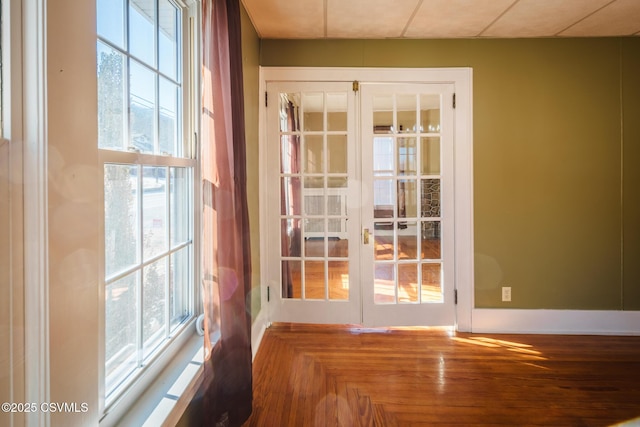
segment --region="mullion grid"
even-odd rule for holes
[[[192,245],[193,241],[191,237],[172,247],[171,217],[172,213],[171,196],[172,186],[169,172],[177,169],[177,166],[162,166],[152,163],[123,163],[123,165],[135,166],[137,170],[136,222],[138,229],[136,235],[136,252],[138,260],[132,266],[105,279],[105,287],[129,275],[134,274],[136,285],[135,293],[136,303],[136,352],[136,370],[142,368],[147,360],[152,357],[171,335],[171,275],[174,271],[171,267],[171,258],[176,254]],[[154,15],[154,62],[153,67],[131,53],[130,38],[130,0],[125,0],[123,10],[124,35],[123,48],[98,34],[97,40],[123,56],[123,69],[122,73],[124,92],[123,101],[123,138],[124,148],[129,146],[131,127],[131,88],[130,69],[132,60],[154,74],[154,96],[153,117],[154,157],[160,150],[160,77],[177,86],[176,122],[175,129],[182,129],[182,98],[181,67],[177,67],[175,78],[167,75],[160,70],[159,61],[159,33],[160,29],[159,4],[158,0],[153,1]],[[163,169],[165,178],[165,221],[164,228],[166,238],[165,247],[161,252],[145,260],[143,250],[144,233],[143,220],[144,203],[143,184],[143,171],[145,167],[155,167]],[[145,357],[144,326],[144,269],[165,258],[163,291],[164,325],[152,335],[162,332],[162,336]],[[180,64],[181,52],[182,28],[180,18],[180,7],[175,17],[176,33],[176,65]],[[105,393],[108,399],[125,384],[131,376],[136,374],[135,370]],[[188,172],[193,168],[185,166],[189,183],[192,177]],[[174,141],[177,136],[183,133],[174,131]],[[192,227],[189,226],[188,235],[192,235]],[[190,251],[186,258],[192,260]],[[188,275],[191,279],[194,273],[190,271]],[[187,196],[192,202],[193,197]]]

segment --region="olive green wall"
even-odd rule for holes
[[[241,7],[242,50],[243,66],[243,76],[245,107],[247,184],[247,195],[249,212],[252,268],[252,283],[251,306],[252,318],[255,319],[261,309],[260,284],[260,258],[259,251],[260,241],[259,218],[259,120],[259,57],[260,41],[254,28],[244,8]]]
[[[623,146],[623,182],[622,191],[624,240],[623,241],[623,297],[624,309],[631,310],[640,310],[640,38],[629,38],[621,41],[621,47],[623,54],[621,58],[622,68],[622,102],[623,114],[622,118]]]
[[[475,307],[480,308],[516,308],[630,310],[640,310],[640,167],[640,91],[640,38],[596,38],[586,39],[344,40],[261,40],[260,64],[266,66],[461,67],[473,67],[475,280]],[[512,303],[501,303],[501,286],[512,286]]]

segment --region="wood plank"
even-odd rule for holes
[[[254,363],[254,411],[246,426],[347,426],[506,425],[603,426],[635,420],[640,424],[640,337],[472,334],[435,330],[402,328],[394,329],[368,329],[356,326],[276,324],[266,331]]]

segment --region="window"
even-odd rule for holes
[[[196,249],[194,243],[194,180],[197,176],[196,159],[190,143],[194,113],[191,108],[189,60],[187,10],[170,0],[97,0],[98,145],[104,172],[104,374],[103,407],[109,405],[171,341],[193,315]]]

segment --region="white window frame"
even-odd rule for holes
[[[188,352],[202,340],[198,337],[194,338],[196,330],[193,325],[197,316],[201,311],[201,302],[199,282],[200,274],[200,199],[200,171],[196,141],[196,133],[199,128],[200,82],[200,2],[196,0],[171,0],[182,12],[182,17],[179,41],[182,54],[179,74],[181,78],[180,120],[182,133],[178,137],[180,141],[184,141],[184,157],[174,157],[127,151],[117,151],[99,148],[99,164],[103,166],[111,163],[150,166],[186,167],[192,169],[192,248],[191,253],[193,268],[191,274],[189,298],[190,315],[171,335],[136,371],[123,385],[116,387],[111,396],[106,396],[105,383],[105,276],[104,253],[101,259],[100,273],[101,281],[100,291],[99,386],[99,410],[101,427],[114,425],[126,416],[130,418],[141,400],[152,405],[149,394],[162,393],[153,386],[154,381],[166,373],[165,368],[175,365],[181,354],[188,346]],[[104,232],[100,240],[104,252]],[[125,92],[128,103],[129,88]],[[102,217],[102,228],[104,231],[104,217]],[[126,1],[125,9],[129,6]]]

